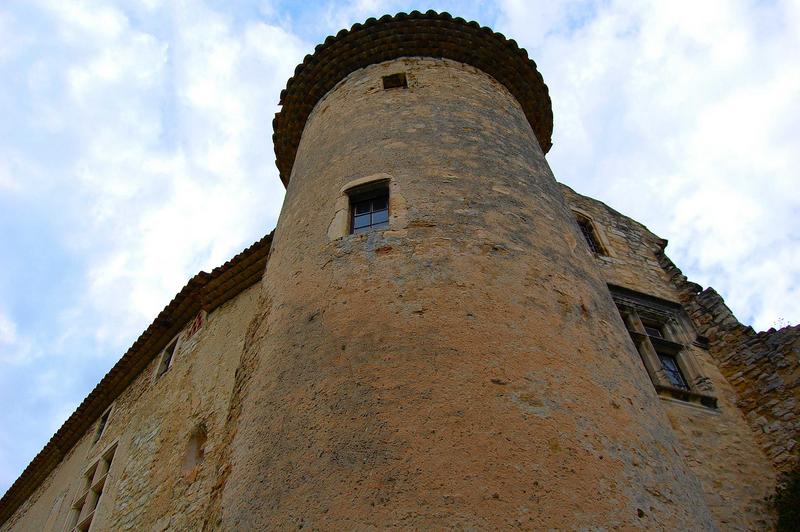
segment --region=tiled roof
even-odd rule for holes
[[[179,331],[202,310],[212,311],[259,281],[263,275],[272,238],[270,233],[210,273],[200,272],[194,276],[162,311],[97,385],[31,462],[0,500],[0,524],[4,523],[35,490],[108,407],[126,388]]]
[[[350,30],[342,30],[335,36],[330,36],[297,66],[293,77],[289,79],[280,99],[282,108],[273,121],[273,139],[277,164],[283,184],[287,185],[305,124],[316,103],[341,80],[354,71],[376,63],[407,56],[441,57],[472,65],[493,77],[507,88],[520,103],[544,153],[550,149],[553,124],[551,101],[545,84],[534,63],[517,43],[490,29],[446,13],[412,11],[408,14],[386,15],[378,19],[370,18],[363,24],[354,24]]]

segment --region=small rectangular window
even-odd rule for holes
[[[389,225],[389,196],[388,183],[381,182],[376,184],[371,184],[348,192],[351,205],[351,235],[379,229],[387,229]]]
[[[577,222],[586,241],[591,251],[596,254],[605,255],[604,250],[600,244],[591,221],[583,217],[579,216]]]
[[[408,87],[405,73],[401,72],[385,76],[383,76],[383,89],[400,88],[406,88]]]
[[[109,417],[111,412],[111,407],[105,411],[105,412],[101,417],[99,421],[97,430],[96,431],[93,443],[95,443],[99,440],[103,433],[107,425]]]
[[[175,350],[177,343],[178,337],[176,337],[167,346],[162,353],[161,361],[157,373],[157,378],[161,376],[171,367]]]

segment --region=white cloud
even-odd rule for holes
[[[28,362],[35,357],[32,344],[29,338],[24,337],[19,334],[17,324],[9,317],[8,313],[0,309],[0,363],[12,365],[20,365]]]
[[[274,169],[271,145],[271,118],[277,107],[277,94],[307,47],[279,28],[253,21],[237,32],[230,19],[197,3],[173,7],[166,15],[174,18],[176,31],[168,42],[132,29],[124,18],[114,17],[115,30],[107,33],[99,46],[66,68],[70,89],[73,134],[86,139],[83,151],[75,155],[71,171],[83,197],[92,203],[78,237],[71,240],[73,246],[94,254],[87,270],[85,297],[77,302],[78,314],[92,316],[96,342],[117,345],[146,324],[197,270],[215,266],[271,228],[282,197],[282,187]],[[61,31],[69,36],[79,31],[94,33],[94,24],[105,24],[110,16],[87,18],[73,13],[62,24],[73,22],[80,27]],[[166,105],[174,106],[170,117],[162,113]]]
[[[693,280],[719,289],[742,321],[753,321],[757,328],[767,328],[780,319],[800,320],[800,262],[790,260],[797,250],[797,226],[800,198],[796,193],[800,153],[797,149],[800,132],[800,72],[787,58],[800,54],[800,38],[796,31],[800,10],[796,4],[753,4],[741,2],[612,2],[548,2],[545,6],[506,1],[498,27],[528,47],[549,86],[554,106],[554,147],[548,157],[557,178],[635,218],[671,241],[668,252]],[[782,268],[769,267],[779,259]]]
[[[8,155],[0,169],[0,193],[15,193],[31,203],[52,202],[47,222],[68,262],[81,265],[66,281],[72,291],[61,307],[52,308],[46,332],[30,336],[28,351],[21,351],[28,338],[8,315],[0,313],[0,343],[4,363],[16,363],[20,371],[0,377],[0,387],[11,393],[15,376],[27,375],[30,386],[14,392],[22,408],[37,406],[43,423],[18,423],[19,437],[1,444],[0,486],[8,485],[86,393],[193,274],[214,268],[273,228],[284,192],[274,164],[271,126],[281,88],[311,46],[281,28],[259,20],[241,21],[225,10],[218,11],[198,1],[134,6],[136,18],[121,7],[72,2],[50,2],[31,7],[35,18],[9,27],[26,34],[27,48],[8,50],[7,65],[22,84],[9,88],[0,103],[14,101],[13,117],[21,133],[1,147]],[[25,142],[42,138],[55,152],[37,159]],[[30,364],[32,352],[47,352],[47,368],[37,368]],[[9,425],[18,415],[10,412],[1,425]],[[24,302],[31,297],[22,292],[14,295]],[[0,290],[5,272],[0,270]]]

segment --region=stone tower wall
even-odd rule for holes
[[[406,58],[370,66],[351,74],[319,102],[305,125],[263,283],[268,306],[261,309],[252,360],[239,404],[217,525],[227,529],[297,526],[348,528],[394,524],[409,527],[435,526],[562,528],[595,527],[714,528],[698,482],[683,464],[679,446],[597,268],[589,254],[519,104],[504,87],[477,69],[447,60]],[[390,230],[346,235],[347,184],[390,179]],[[402,71],[408,75],[408,89],[383,90],[380,77]]]

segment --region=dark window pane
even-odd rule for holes
[[[659,358],[671,384],[677,388],[688,390],[689,388],[681,372],[677,361],[674,356],[661,353],[658,353]]]
[[[357,229],[369,226],[370,224],[370,214],[365,214],[361,215],[354,216],[353,229]]]
[[[644,328],[648,336],[659,338],[663,338],[663,335],[660,329],[654,326],[648,325],[644,325]]]
[[[385,197],[381,197],[379,198],[375,198],[372,202],[372,210],[374,211],[378,211],[387,209],[387,198]]]
[[[383,210],[377,211],[372,213],[372,223],[373,225],[386,222],[388,221],[388,210]]]
[[[381,187],[376,189],[372,184],[369,189],[357,191],[351,196],[351,223],[352,233],[360,233],[376,229],[388,228],[388,188]]]
[[[354,209],[354,213],[357,214],[361,214],[368,213],[370,210],[370,201],[363,201],[355,204]]]
[[[397,88],[407,88],[407,81],[405,73],[403,72],[385,76],[383,76],[382,80],[384,89]]]
[[[581,230],[588,245],[592,252],[596,253],[600,253],[600,247],[596,240],[593,228],[588,220],[578,220],[578,223]]]

